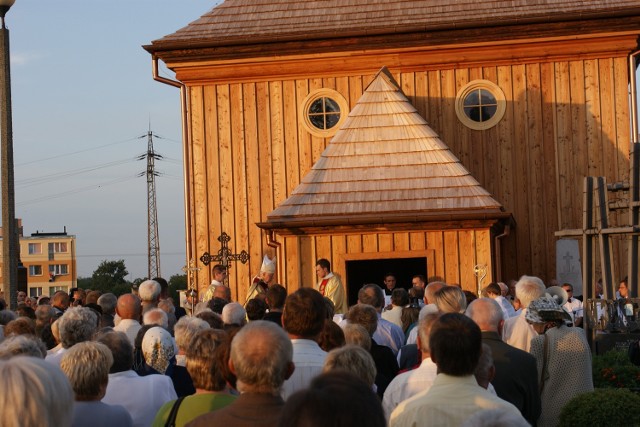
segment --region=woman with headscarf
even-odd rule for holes
[[[151,374],[161,374],[169,376],[172,380],[177,396],[180,397],[190,395],[195,393],[195,389],[191,378],[186,368],[176,364],[176,349],[174,341],[169,332],[161,327],[151,327],[144,335],[141,348],[144,359],[144,365],[137,371],[139,375],[143,376]]]
[[[591,353],[584,329],[566,326],[571,322],[571,316],[548,294],[531,302],[524,317],[534,328],[539,335],[531,340],[531,354],[536,358],[539,377],[539,382],[541,394],[542,412],[537,425],[546,426],[554,426],[558,424],[560,412],[567,402],[579,394],[593,390]]]

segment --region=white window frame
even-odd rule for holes
[[[68,275],[69,274],[68,269],[68,265],[66,264],[52,264],[50,265],[49,266],[49,274],[53,274],[56,276],[64,275]]]
[[[37,265],[37,264],[35,265],[29,265],[29,276],[31,277],[42,276],[43,274],[43,272],[42,265]],[[33,269],[37,268],[38,266],[40,270],[39,274],[33,272],[32,268]]]
[[[33,255],[42,254],[42,243],[28,243],[28,251],[29,255]],[[31,249],[33,248],[34,250]],[[35,249],[37,248],[38,250]]]
[[[49,247],[53,249],[48,251],[50,252],[57,253],[67,253],[68,251],[68,246],[67,242],[49,242]]]

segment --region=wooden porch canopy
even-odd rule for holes
[[[352,110],[319,159],[292,194],[267,216],[267,220],[256,225],[266,230],[276,230],[281,233],[303,234],[324,229],[334,230],[338,227],[358,228],[404,226],[430,223],[433,227],[437,223],[446,228],[461,228],[492,225],[501,220],[510,218],[499,203],[478,183],[421,116],[404,94],[386,68],[382,68]]]

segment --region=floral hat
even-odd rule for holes
[[[146,364],[162,374],[165,374],[166,371],[175,355],[175,350],[173,340],[169,332],[160,327],[153,327],[145,333],[142,343],[142,350]]]
[[[571,316],[558,304],[554,298],[547,294],[531,302],[524,317],[528,323],[544,323],[548,321],[563,320],[571,321]]]

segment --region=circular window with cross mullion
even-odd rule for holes
[[[504,94],[498,86],[491,82],[486,80],[475,80],[464,86],[457,94],[455,107],[457,115],[460,121],[468,127],[475,130],[486,130],[496,125],[503,118],[506,108],[506,103]]]
[[[330,89],[319,89],[309,94],[302,103],[301,108],[305,126],[309,132],[316,136],[325,137],[330,137],[334,135],[348,115],[348,104],[346,100],[342,95],[335,91]]]

